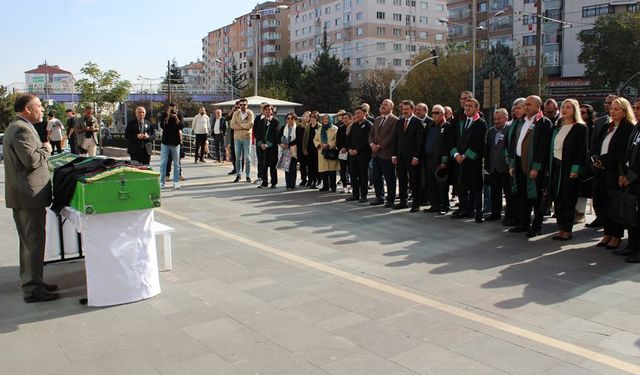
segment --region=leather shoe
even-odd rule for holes
[[[620,246],[620,244],[621,240],[617,245],[613,246],[615,245],[608,245],[610,244],[605,245],[605,248],[609,250],[617,250]]]
[[[487,220],[485,221],[496,221],[501,219],[501,216],[499,215],[491,215],[485,219]]]
[[[631,256],[627,258],[626,257],[625,262],[630,263],[640,263],[640,257],[636,256]]]
[[[240,181],[240,176],[237,176],[234,180],[233,182],[236,183]]]
[[[612,252],[613,255],[622,256],[629,256],[631,253],[631,251],[627,249],[617,249]]]
[[[51,284],[43,283],[43,285],[46,291],[51,292],[56,291],[58,289],[58,285],[56,284]]]
[[[411,212],[413,213],[421,211],[420,210],[420,208],[419,207],[415,207],[415,206],[411,208],[410,211]]]
[[[362,198],[358,200],[358,203],[367,203],[368,201],[368,199],[366,198]]]
[[[475,222],[477,223],[481,223],[485,220],[480,216],[479,216],[475,218]]]
[[[522,226],[516,226],[509,229],[508,232],[513,233],[519,233],[526,232],[530,229],[528,227]]]
[[[384,204],[384,207],[387,208],[394,208],[394,203],[392,202],[388,202]]]
[[[422,210],[424,211],[422,212],[431,213],[437,213],[441,212],[441,210],[435,207],[431,207],[427,209]]]
[[[349,202],[352,201],[358,201],[359,199],[359,198],[354,196],[350,196],[350,197],[345,198],[345,201]]]
[[[401,200],[401,202],[393,206],[394,209],[403,209],[408,208],[408,206],[406,202],[402,202]]]
[[[235,169],[231,171],[228,173],[228,175],[232,175],[236,174],[236,170]]]
[[[26,303],[43,302],[52,301],[57,299],[60,297],[59,294],[49,292],[44,289],[36,289],[31,296],[25,296],[24,299]]]
[[[374,200],[369,203],[371,206],[375,206],[382,205],[384,204],[384,200],[380,199],[376,199]]]
[[[584,225],[587,227],[592,228],[598,228],[603,226],[601,219],[598,216],[595,220],[590,223]]]
[[[534,228],[530,228],[526,235],[528,238],[532,238],[542,234],[541,229]]]

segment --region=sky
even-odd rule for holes
[[[34,0],[30,1],[2,0],[3,17],[2,30],[4,45],[0,54],[0,85],[8,86],[13,83],[25,81],[24,72],[35,68],[46,60],[49,65],[58,65],[81,79],[80,68],[89,61],[96,63],[103,70],[114,69],[133,84],[142,84],[138,76],[153,78],[162,76],[166,70],[167,60],[176,59],[180,66],[202,57],[202,39],[210,31],[231,23],[234,18],[247,13],[257,4],[257,0],[83,0]]]

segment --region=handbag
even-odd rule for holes
[[[631,194],[627,189],[623,190],[613,190],[609,197],[609,202],[608,213],[611,219],[617,223],[627,228],[638,227],[638,201],[635,195]]]
[[[326,148],[321,151],[323,157],[328,160],[338,160],[339,152],[340,151],[336,148]]]

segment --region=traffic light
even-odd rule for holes
[[[437,66],[438,66],[438,56],[437,51],[436,49],[432,49],[430,53],[434,57],[433,62],[434,65]]]

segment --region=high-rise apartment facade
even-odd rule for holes
[[[311,65],[320,52],[325,30],[331,53],[350,67],[352,84],[357,85],[364,77],[367,71],[389,68],[400,74],[411,66],[413,57],[421,52],[446,43],[447,37],[447,28],[438,20],[446,16],[446,0],[299,0],[293,4],[289,14],[290,42],[290,54],[302,61],[305,66]]]

